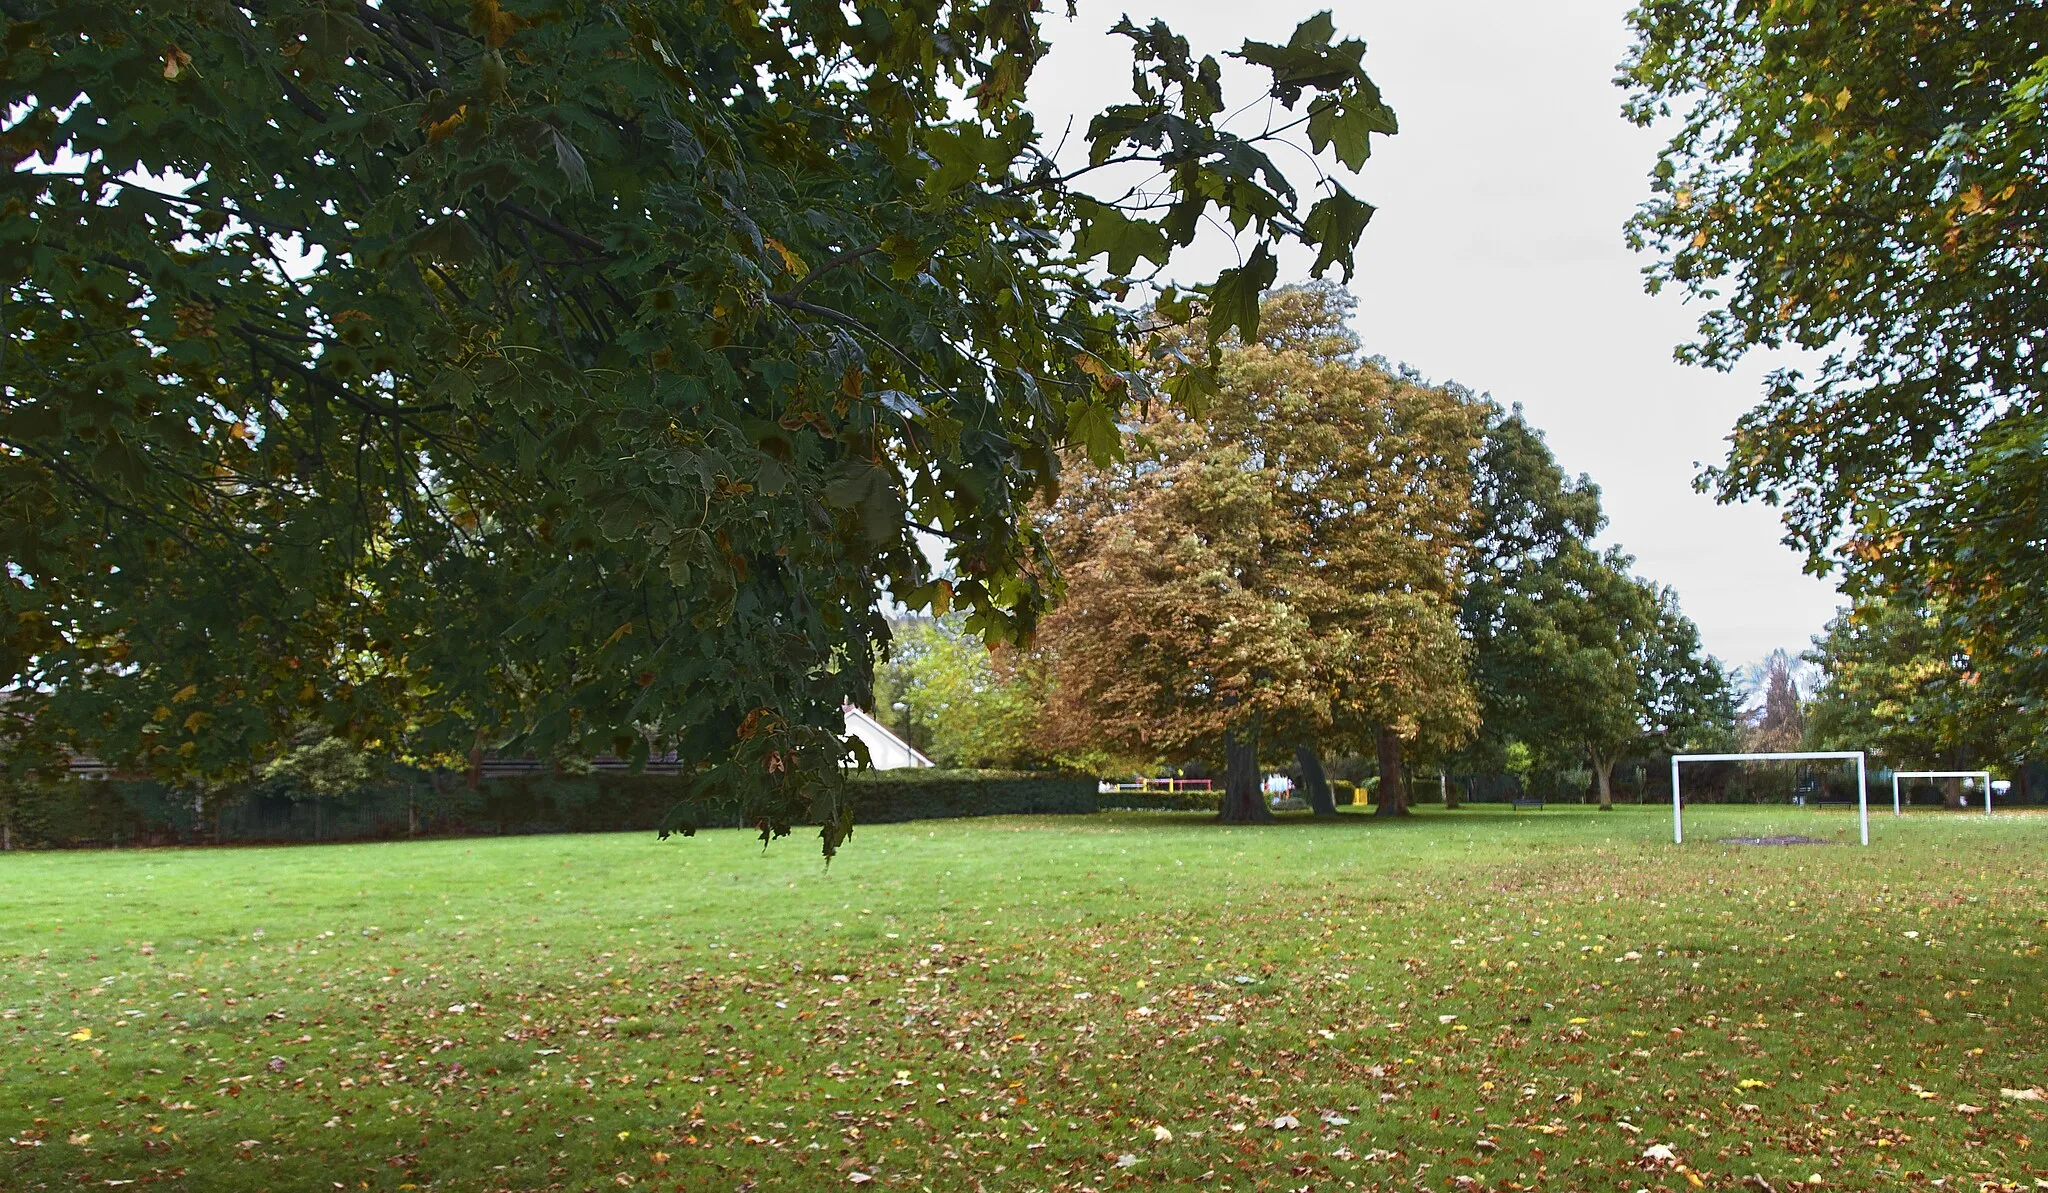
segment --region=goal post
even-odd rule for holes
[[[1992,814],[1992,781],[1989,771],[1931,771],[1905,772],[1894,772],[1892,780],[1895,816],[1902,816],[1902,805],[1900,779],[1976,778],[1981,780],[1984,799],[1984,810],[1987,815]]]
[[[1693,762],[1792,761],[1855,761],[1857,777],[1857,797],[1861,845],[1869,845],[1869,832],[1867,802],[1867,761],[1865,751],[1825,752],[1674,754],[1671,760],[1672,797],[1674,824],[1674,844],[1683,844],[1682,802],[1680,780],[1681,763]]]

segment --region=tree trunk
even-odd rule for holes
[[[1455,790],[1448,783],[1448,775],[1440,771],[1439,777],[1442,806],[1448,810],[1454,810],[1461,807]]]
[[[1599,806],[1602,811],[1613,811],[1613,801],[1611,775],[1615,760],[1612,756],[1603,758],[1599,751],[1588,748],[1597,778],[1599,801]]]
[[[1302,771],[1307,799],[1314,814],[1319,817],[1335,816],[1337,812],[1333,794],[1324,768],[1315,749],[1306,745],[1297,745],[1295,752],[1297,763]]]
[[[1402,747],[1398,734],[1390,728],[1381,727],[1377,734],[1377,749],[1380,777],[1375,815],[1384,817],[1408,815],[1408,800],[1401,773]]]
[[[417,837],[416,782],[409,780],[408,785],[408,838]]]
[[[1219,810],[1219,820],[1228,823],[1271,823],[1274,818],[1263,797],[1259,781],[1258,726],[1255,720],[1241,737],[1236,731],[1226,731],[1224,743],[1226,762],[1225,786]]]

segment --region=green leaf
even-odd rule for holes
[[[1205,415],[1209,400],[1223,392],[1214,367],[1201,363],[1191,363],[1174,373],[1162,386],[1169,397],[1193,418],[1200,419]]]
[[[1099,466],[1106,464],[1117,458],[1122,436],[1116,423],[1115,410],[1105,403],[1091,402],[1069,411],[1067,429],[1069,441],[1083,446],[1092,462]]]
[[[1081,224],[1075,239],[1075,251],[1078,258],[1085,261],[1107,254],[1110,272],[1120,276],[1130,273],[1140,256],[1158,265],[1165,264],[1170,254],[1166,238],[1157,224],[1149,221],[1131,219],[1115,207],[1086,198],[1077,201],[1076,208]]]
[[[865,534],[870,544],[881,544],[896,536],[902,527],[905,510],[897,481],[889,469],[864,460],[848,462],[839,477],[825,486],[823,494],[828,505],[856,511]]]
[[[1216,343],[1233,328],[1237,329],[1241,340],[1248,341],[1256,338],[1259,326],[1261,297],[1277,276],[1277,262],[1262,240],[1242,267],[1222,271],[1210,288],[1209,333],[1210,343]]]
[[[1314,204],[1303,223],[1304,239],[1319,247],[1319,254],[1311,270],[1312,276],[1321,277],[1331,266],[1342,265],[1344,281],[1348,283],[1353,277],[1355,248],[1376,209],[1351,195],[1342,187],[1332,182],[1333,193]]]
[[[1318,100],[1313,109],[1307,128],[1312,150],[1319,153],[1327,146],[1334,146],[1338,158],[1348,169],[1360,169],[1371,154],[1370,134],[1392,135],[1398,131],[1398,123],[1392,110],[1383,103],[1376,89],[1369,84],[1348,90],[1336,98]]]
[[[1236,56],[1248,62],[1267,67],[1272,73],[1271,94],[1290,107],[1299,100],[1305,89],[1333,90],[1364,76],[1360,65],[1366,44],[1353,38],[1332,47],[1330,40],[1334,33],[1334,23],[1326,10],[1301,22],[1286,46],[1247,40]]]

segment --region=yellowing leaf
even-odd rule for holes
[[[1104,392],[1113,392],[1124,386],[1124,379],[1097,357],[1088,353],[1077,353],[1074,359],[1083,372],[1094,378],[1099,388]]]
[[[807,264],[792,250],[776,238],[765,236],[764,241],[766,245],[776,251],[788,272],[799,278],[806,276],[809,272]]]
[[[427,136],[428,144],[435,144],[449,136],[466,120],[467,106],[462,104],[453,114],[442,120],[427,125]]]
[[[82,1027],[75,1032],[70,1034],[68,1038],[74,1041],[86,1041],[93,1038],[93,1033],[90,1027]]]
[[[516,32],[527,24],[522,18],[503,9],[497,0],[472,0],[469,10],[468,22],[471,32],[482,36],[491,47],[500,47]]]
[[[191,61],[191,56],[174,44],[166,45],[163,54],[164,65],[162,71],[163,78],[168,81],[177,79]]]

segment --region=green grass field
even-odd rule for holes
[[[1647,1190],[1921,1187],[2034,1190],[2048,1173],[2048,1035],[2048,815],[1873,817],[1873,847],[1740,847],[1718,838],[1791,833],[1854,841],[1849,814],[1791,809],[1693,809],[1686,847],[1670,845],[1668,810],[1555,808],[1516,815],[1494,808],[1242,830],[1170,813],[921,823],[862,829],[829,871],[802,840],[763,851],[740,832],[662,843],[636,835],[0,856],[0,1189],[158,1185],[197,1190],[918,1188],[1108,1190],[1140,1187]]]

